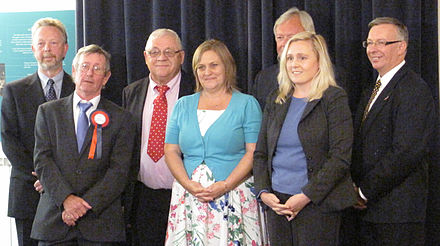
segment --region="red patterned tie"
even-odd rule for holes
[[[168,91],[169,87],[165,85],[166,86],[156,86],[155,89],[160,93],[155,99],[153,103],[154,105],[152,118],[149,135],[147,153],[155,163],[164,155],[164,143],[166,126],[167,118],[167,100],[165,94]]]

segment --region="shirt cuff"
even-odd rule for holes
[[[359,194],[362,199],[366,201],[367,201],[369,200],[365,197],[360,188],[357,190],[359,190]]]

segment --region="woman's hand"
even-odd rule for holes
[[[218,181],[207,187],[201,192],[196,195],[195,195],[200,201],[204,201],[207,202],[212,201],[217,198],[228,192],[228,190],[227,183],[224,181]]]
[[[286,204],[281,204],[280,201],[275,194],[266,192],[262,192],[260,196],[261,200],[275,212],[279,215],[286,216],[291,216],[293,213]]]
[[[285,205],[292,211],[292,214],[290,216],[286,216],[286,217],[289,221],[293,220],[298,213],[311,201],[305,194],[302,193],[291,196],[288,200],[287,200]]]
[[[205,188],[199,183],[195,181],[189,180],[185,188],[189,192],[194,196],[198,198],[199,198],[200,194],[205,192],[206,188]],[[204,201],[203,201],[199,199],[202,202],[206,202]]]

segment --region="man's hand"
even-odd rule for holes
[[[86,201],[79,197],[72,194],[65,199],[63,203],[64,209],[63,213],[65,213],[66,217],[66,218],[75,220],[76,221],[81,217],[86,214],[88,210],[92,208]]]
[[[44,190],[43,187],[38,179],[37,179],[34,184],[34,186],[35,190],[41,194]],[[33,174],[36,178],[37,176],[36,172],[32,172],[32,176]]]
[[[62,218],[63,222],[69,226],[75,226],[76,224],[74,218],[66,213],[65,209],[62,213]]]

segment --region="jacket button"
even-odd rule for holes
[[[81,174],[82,174],[81,170],[76,170],[76,174],[80,175]]]
[[[310,161],[311,159],[312,161],[312,157],[311,156],[307,156],[306,159]]]
[[[313,168],[309,168],[307,169],[309,173],[313,172]]]

